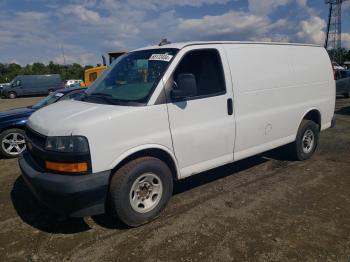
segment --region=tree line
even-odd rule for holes
[[[15,63],[11,63],[7,64],[0,63],[0,83],[4,83],[9,82],[13,79],[18,75],[27,75],[50,74],[60,74],[63,80],[72,79],[83,79],[85,70],[94,67],[90,65],[85,66],[81,66],[80,64],[75,63],[68,65],[63,65],[57,64],[51,61],[49,64],[38,63],[34,63],[30,65],[28,64],[24,66]],[[343,61],[350,61],[350,50],[342,49],[342,53]],[[332,56],[332,51],[329,51],[331,58]]]
[[[348,49],[342,48],[340,51],[342,58],[342,63],[346,61],[350,61],[350,49]],[[328,50],[328,53],[331,58],[334,57],[335,52],[333,51],[335,50]]]
[[[90,65],[85,66],[81,66],[80,64],[75,63],[68,65],[63,65],[57,64],[53,62],[48,63],[50,64],[37,63],[29,64],[22,66],[16,63],[10,63],[6,64],[0,63],[0,83],[4,83],[9,82],[13,79],[18,75],[30,75],[53,74],[60,74],[63,80],[72,79],[83,79],[85,70],[94,67]]]

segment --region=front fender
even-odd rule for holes
[[[110,168],[111,170],[118,166],[121,162],[134,154],[145,150],[158,149],[163,151],[169,155],[172,159],[174,163],[176,168],[177,178],[179,179],[181,176],[177,160],[173,152],[168,148],[162,145],[158,144],[144,144],[146,145],[141,145],[128,150],[122,154],[117,158],[110,164]]]
[[[2,123],[0,123],[0,133],[8,129],[15,128],[25,129],[26,123],[28,119],[20,119],[15,121],[10,121]]]

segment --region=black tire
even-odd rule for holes
[[[10,134],[15,133],[19,134],[23,137],[25,138],[25,133],[24,131],[20,129],[14,128],[15,129],[10,129],[6,130],[1,133],[0,134],[0,154],[2,157],[9,158],[14,158],[18,157],[19,154],[10,154],[6,152],[4,148],[3,143],[4,138]],[[25,147],[25,144],[24,145]]]
[[[344,93],[343,95],[345,98],[349,98],[350,96],[350,92],[346,92],[348,93]]]
[[[172,195],[173,189],[173,179],[171,171],[167,165],[162,161],[153,157],[142,157],[137,159],[136,159],[129,162],[116,171],[111,180],[109,193],[110,193],[111,210],[115,216],[128,226],[136,227],[149,222],[157,218],[165,207]],[[142,179],[142,176],[151,173],[157,175],[161,181],[162,188],[162,193],[156,205],[150,211],[143,213],[137,212],[132,206],[131,201],[132,188],[138,179]]]
[[[15,99],[17,96],[16,92],[9,92],[8,94],[8,98],[13,99]]]
[[[294,160],[295,159],[301,161],[309,159],[314,153],[317,148],[318,144],[319,132],[319,125],[314,122],[315,121],[307,120],[303,120],[299,127],[296,139],[290,146],[290,152]],[[312,133],[313,137],[313,142],[307,150],[306,146],[307,147],[304,143],[304,135],[309,134]]]

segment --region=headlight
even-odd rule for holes
[[[69,136],[65,137],[48,137],[46,141],[46,147],[45,145],[46,150],[54,151],[59,152],[65,152],[84,153],[88,153],[89,151],[89,147],[88,142],[86,138],[81,136]]]

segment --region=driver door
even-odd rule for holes
[[[170,79],[177,79],[178,74],[193,74],[195,78],[197,87],[197,93],[180,101],[173,101],[168,104],[169,119],[174,151],[180,167],[181,176],[184,177],[233,161],[233,153],[235,133],[235,120],[234,122],[232,99],[233,97],[231,83],[225,75],[229,76],[229,68],[222,63],[223,57],[223,51],[216,48],[212,48],[200,49],[196,48],[186,52],[181,59]],[[176,83],[172,85],[176,88]]]

